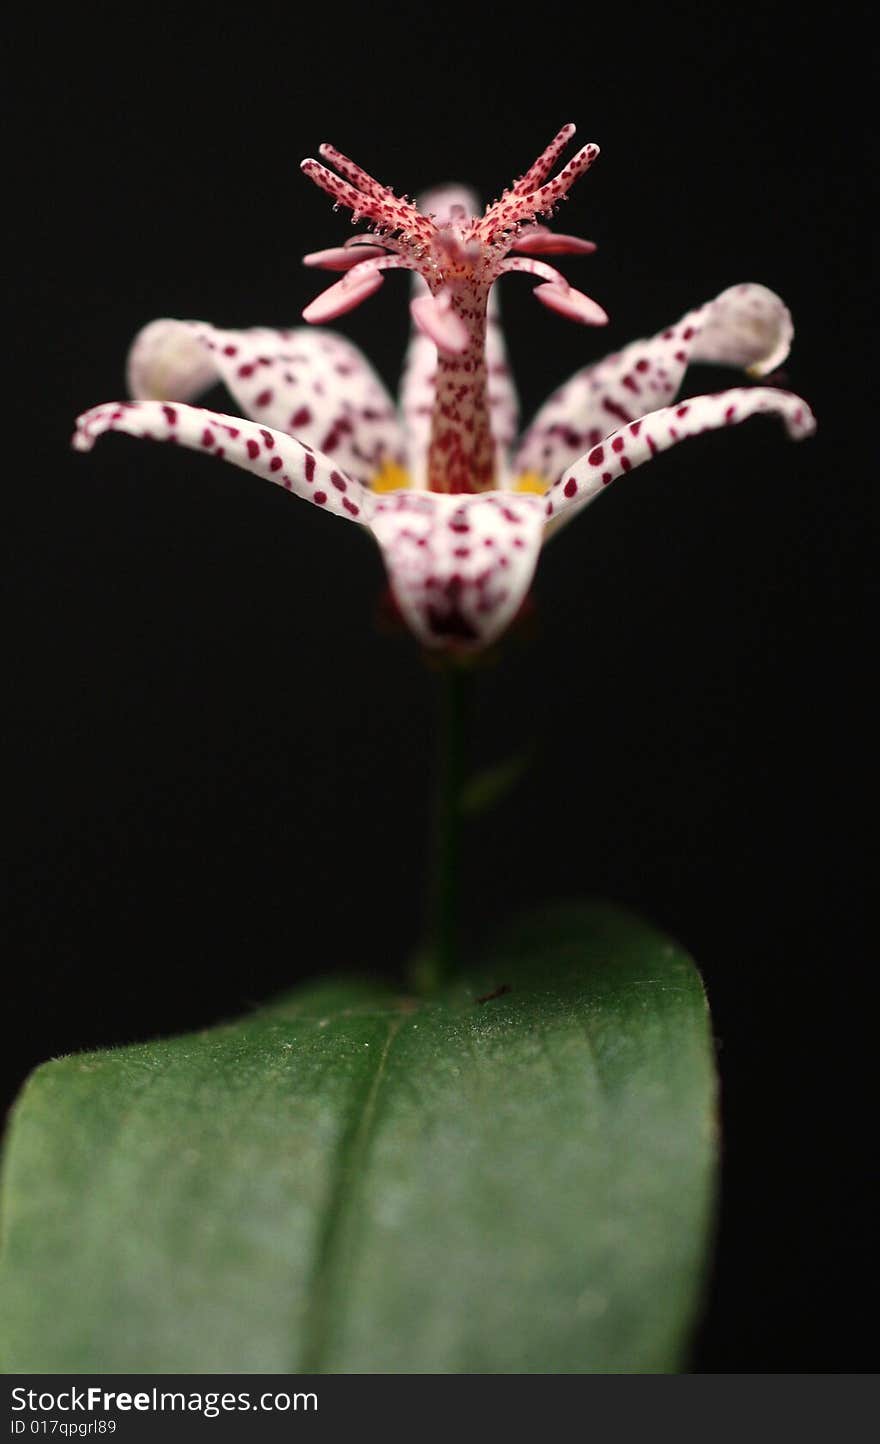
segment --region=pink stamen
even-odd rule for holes
[[[547,307],[570,320],[587,325],[606,325],[609,319],[607,314],[599,304],[583,293],[566,285],[562,286],[552,283],[546,283],[535,288],[533,295]]]
[[[543,261],[520,257],[514,257],[503,262],[498,269],[504,273],[524,273],[542,278],[545,283],[535,288],[533,293],[544,305],[581,324],[600,325],[608,324],[608,316],[596,302],[577,289],[570,287],[563,275]]]
[[[590,240],[551,231],[548,227],[537,225],[520,231],[512,248],[517,252],[532,255],[579,254],[585,255],[594,253],[598,247]]]
[[[329,287],[302,310],[302,318],[310,324],[324,324],[356,308],[382,285],[384,279],[378,271],[372,270],[351,285],[349,275]]]
[[[429,293],[419,296],[411,302],[410,308],[413,319],[419,330],[433,341],[441,352],[452,355],[461,354],[466,348],[470,339],[469,329],[452,308],[452,293],[446,289],[435,296]]]
[[[332,271],[349,271],[368,257],[379,258],[386,254],[380,246],[362,244],[356,247],[347,246],[330,248],[305,255],[302,259],[303,264],[307,267]]]
[[[544,280],[567,287],[568,283],[563,275],[553,267],[542,261],[524,257],[512,257],[501,263],[498,269],[502,273],[524,273],[540,277]]]
[[[411,265],[405,258],[383,255],[379,260],[361,260],[339,281],[331,285],[303,310],[302,317],[310,324],[322,324],[354,309],[377,290],[383,282],[381,271],[395,269],[412,269]]]

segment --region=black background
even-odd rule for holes
[[[477,829],[469,867],[471,936],[478,941],[512,907],[551,897],[603,895],[633,906],[686,943],[701,965],[713,1005],[724,1087],[725,1177],[717,1266],[693,1368],[703,1372],[852,1371],[872,1366],[858,1316],[872,1232],[867,1190],[873,1034],[866,996],[874,961],[864,947],[860,837],[873,755],[860,688],[871,659],[863,631],[869,472],[852,427],[870,398],[858,322],[866,306],[864,117],[857,112],[860,9],[811,23],[781,10],[539,8],[521,18],[473,5],[412,10],[377,5],[302,16],[291,6],[197,16],[93,10],[24,25],[12,53],[21,88],[6,186],[21,329],[12,346],[13,457],[4,494],[12,589],[6,794],[12,886],[7,1058],[11,1092],[31,1065],[53,1054],[186,1028],[235,1013],[301,976],[337,967],[399,972],[418,937],[431,771],[434,679],[411,642],[376,628],[381,564],[363,534],[209,459],[111,438],[86,459],[66,450],[74,415],[121,392],[126,345],[153,316],[196,316],[229,326],[291,323],[318,288],[299,255],[346,238],[349,222],[298,174],[298,160],[328,138],[403,192],[459,177],[493,198],[569,118],[603,153],[560,217],[565,228],[594,237],[599,254],[565,269],[611,313],[605,336],[569,324],[532,303],[527,282],[507,282],[503,308],[525,416],[573,369],[742,280],[760,280],[786,297],[798,327],[786,378],[816,409],[819,436],[795,447],[770,420],[691,441],[620,482],[543,555],[532,635],[516,641],[482,680],[477,755],[485,763],[534,744],[536,764],[517,794]],[[341,325],[395,384],[408,324],[403,281],[395,279]],[[718,373],[688,377],[691,390],[718,389]]]

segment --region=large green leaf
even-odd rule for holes
[[[240,1021],[194,1035],[53,1061],[33,1074],[13,1114],[4,1176],[2,1356],[9,1372],[664,1372],[679,1369],[698,1301],[709,1229],[714,1161],[714,1076],[707,1008],[698,976],[683,952],[639,922],[605,907],[561,908],[518,925],[475,982],[422,1002],[362,982],[329,981],[304,988]],[[480,1003],[476,996],[504,985],[510,990]]]

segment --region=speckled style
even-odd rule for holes
[[[795,440],[816,429],[806,402],[773,386],[741,387],[675,402],[691,361],[738,366],[754,377],[766,376],[784,360],[794,335],[790,315],[777,295],[756,283],[733,286],[659,334],[584,368],[550,396],[515,447],[518,407],[492,288],[502,276],[520,273],[537,279],[536,298],[566,318],[592,326],[608,321],[602,307],[567,282],[543,257],[588,255],[596,248],[587,240],[554,232],[544,223],[599,153],[589,144],[553,175],[575,131],[567,124],[520,179],[480,216],[474,195],[455,185],[428,193],[417,206],[381,184],[330,145],[302,171],[368,228],[336,247],[308,254],[305,264],[341,275],[304,310],[307,328],[222,330],[206,323],[165,319],[147,325],[134,340],[127,367],[131,400],[97,406],[78,419],[73,445],[84,452],[106,430],[173,443],[231,461],[324,509],[370,528],[381,549],[398,606],[412,631],[429,648],[471,651],[490,645],[509,626],[527,594],[543,541],[619,476],[689,436],[726,427],[763,412],[780,415]],[[369,364],[350,341],[312,326],[344,314],[379,290],[386,271],[413,271],[412,336],[404,367],[399,412]],[[189,403],[221,380],[245,417],[227,416]]]

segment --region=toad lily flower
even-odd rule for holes
[[[302,313],[310,326],[334,319],[378,291],[388,270],[415,272],[414,330],[404,370],[399,416],[379,379],[356,348],[339,335],[319,329],[225,331],[201,322],[158,320],[138,334],[129,356],[128,379],[133,401],[104,404],[80,417],[73,445],[85,451],[106,430],[171,442],[221,457],[371,531],[382,550],[396,601],[412,630],[427,646],[475,650],[497,639],[514,617],[529,587],[543,541],[619,476],[689,436],[739,422],[757,413],[779,413],[794,439],[814,430],[812,412],[799,397],[772,387],[742,387],[674,403],[690,361],[738,366],[758,378],[777,368],[788,352],[793,329],[782,300],[759,284],[735,285],[662,332],[578,372],[543,405],[517,445],[517,400],[506,361],[492,287],[505,274],[520,273],[537,278],[536,298],[559,314],[586,325],[603,325],[606,313],[541,257],[591,252],[591,242],[553,232],[544,223],[599,152],[589,144],[552,175],[575,129],[568,124],[520,179],[480,216],[470,193],[453,186],[425,197],[420,207],[397,196],[332,147],[320,147],[332,170],[313,159],[302,163],[305,174],[369,228],[339,247],[308,255],[305,264],[343,274]],[[245,415],[243,419],[187,404],[220,379]]]

